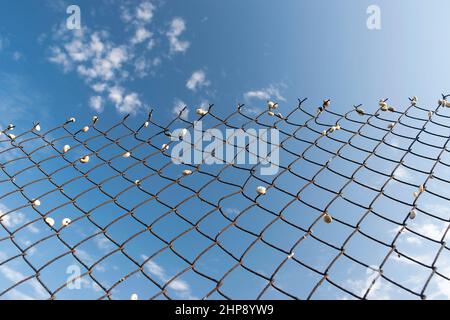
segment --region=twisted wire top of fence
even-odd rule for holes
[[[449,193],[450,161],[446,161],[450,131],[447,96],[443,96],[433,111],[420,106],[414,97],[405,111],[398,111],[382,99],[373,114],[359,105],[344,114],[337,113],[328,99],[319,106],[307,106],[304,99],[286,115],[279,114],[275,104],[257,114],[250,112],[242,105],[225,117],[218,116],[211,104],[208,110],[199,110],[198,117],[211,129],[278,129],[280,140],[273,152],[279,152],[279,170],[273,175],[261,175],[258,171],[262,163],[240,164],[210,150],[207,159],[226,161],[222,164],[173,164],[170,153],[173,142],[168,138],[175,128],[194,129],[194,123],[184,118],[182,112],[165,126],[153,120],[152,113],[141,124],[128,117],[104,130],[101,119],[94,117],[92,123],[79,125],[73,118],[50,130],[42,130],[40,124],[34,124],[30,130],[14,135],[18,129],[11,125],[0,135],[0,298],[5,299],[138,299],[315,299],[448,298],[450,285],[449,248],[446,242],[450,218]],[[252,152],[248,142],[239,152]],[[234,140],[222,139],[220,145],[233,144]],[[191,147],[199,148],[194,140]]]

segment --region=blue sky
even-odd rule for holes
[[[382,12],[382,30],[373,31],[366,29],[366,9],[372,2],[360,1],[356,4],[349,1],[319,1],[312,3],[288,1],[282,6],[272,1],[248,1],[244,3],[195,1],[188,6],[181,1],[153,3],[151,18],[145,24],[145,29],[153,35],[131,48],[130,41],[143,23],[126,23],[122,17],[127,2],[80,2],[84,44],[89,44],[91,35],[96,34],[104,44],[125,49],[122,62],[109,86],[122,88],[124,95],[136,93],[141,104],[135,112],[141,112],[151,106],[166,114],[179,99],[189,105],[197,105],[204,101],[212,101],[225,110],[244,100],[244,93],[272,88],[291,103],[299,96],[307,96],[314,101],[330,96],[338,105],[347,106],[359,103],[368,104],[379,99],[381,93],[399,103],[412,94],[432,102],[445,88],[445,71],[448,64],[445,58],[445,9],[445,1],[432,1],[433,6],[417,2],[380,2]],[[67,6],[62,2],[20,1],[3,5],[1,30],[2,38],[1,62],[3,89],[16,94],[17,104],[26,112],[33,112],[36,118],[58,119],[83,111],[95,112],[89,108],[89,98],[99,95],[89,87],[102,82],[102,78],[89,79],[75,69],[81,65],[90,66],[93,57],[77,62],[69,55],[58,64],[55,50],[62,49],[77,39],[75,34],[64,29]],[[168,33],[174,20],[186,26],[176,41],[187,46],[171,52]],[[196,70],[205,74],[205,84],[190,91],[185,84]],[[103,93],[104,115],[114,117],[116,104]],[[148,69],[139,72],[134,70],[144,58]],[[29,100],[21,101],[18,93],[25,91]],[[122,72],[130,73],[126,79],[120,76]],[[76,47],[72,45],[72,55],[76,57]],[[146,50],[150,42],[154,43],[151,50]],[[47,117],[50,109],[54,117]],[[63,63],[67,63],[65,73]],[[352,98],[347,98],[351,90]]]
[[[279,101],[281,113],[288,113],[297,103],[297,98],[308,97],[309,110],[313,110],[326,98],[331,98],[333,110],[341,113],[360,103],[369,111],[375,111],[381,98],[389,97],[389,102],[403,112],[409,102],[407,97],[418,96],[423,109],[434,109],[441,93],[447,93],[449,69],[446,17],[450,4],[445,1],[282,1],[255,0],[241,1],[125,1],[103,0],[75,2],[81,8],[81,30],[66,29],[67,1],[21,1],[0,3],[0,128],[14,122],[17,133],[30,128],[38,120],[44,131],[62,123],[69,117],[76,117],[73,131],[90,122],[93,115],[98,115],[103,128],[107,128],[129,113],[131,122],[138,125],[146,120],[147,112],[153,108],[157,122],[167,123],[186,105],[185,120],[195,120],[195,108],[214,103],[217,114],[225,115],[235,111],[237,103],[245,103],[246,113],[252,116],[264,110],[266,99]],[[279,287],[303,299],[321,278],[315,273],[289,259],[277,276]],[[448,224],[448,203],[427,193],[422,208],[441,215],[443,220],[420,217],[412,223],[417,232],[439,240]],[[332,279],[360,295],[370,284],[374,274],[345,257],[333,268]],[[225,281],[222,292],[232,298],[255,298],[267,283],[239,266]],[[31,207],[14,210],[5,224],[14,229],[27,222],[37,220],[17,236],[22,247],[55,232],[44,225]],[[201,298],[213,289],[211,282],[190,271],[173,281],[168,294],[174,298]],[[165,250],[144,266],[153,280],[164,283],[187,266],[169,250]],[[417,291],[430,271],[413,263],[395,261],[386,264],[385,273]],[[269,276],[286,255],[259,242],[246,258],[249,268]],[[309,238],[295,249],[298,259],[322,271],[337,252]],[[96,267],[94,273],[101,283],[110,286],[135,266],[119,252]],[[433,242],[405,231],[400,238],[401,250],[431,263],[438,246]],[[136,274],[112,291],[113,298],[126,299],[134,292],[144,299],[158,293],[157,287],[140,274]],[[348,246],[349,254],[363,259],[367,265],[379,265],[386,250],[359,234]],[[199,263],[199,269],[218,279],[237,262],[215,246]],[[117,247],[101,234],[77,248],[82,260],[89,265]],[[0,292],[32,272],[21,257],[2,264]],[[142,233],[129,248],[131,255],[141,262],[165,245],[153,235]],[[68,254],[42,271],[42,281],[55,288],[66,280],[66,267],[77,262]],[[40,265],[66,250],[54,236],[29,252],[32,264]],[[361,227],[379,239],[393,239],[397,227],[371,213]],[[279,220],[267,237],[286,251],[302,235]],[[210,242],[194,231],[174,243],[185,256],[195,257]],[[288,220],[307,229],[318,213],[299,202],[288,207],[285,214]],[[169,241],[190,226],[173,214],[157,223],[156,232]],[[223,235],[224,246],[239,256],[253,239],[235,227]],[[72,244],[99,231],[88,219],[80,219],[65,231],[64,238]],[[258,232],[273,216],[253,207],[239,218],[241,227]],[[2,298],[46,298],[49,294],[32,278]],[[109,233],[119,243],[142,228],[133,218],[126,216],[110,228]],[[331,207],[336,218],[353,224],[362,213],[360,209],[339,198]],[[97,298],[103,294],[87,276],[81,290],[60,290],[57,298]],[[371,298],[417,298],[380,278]],[[318,226],[315,235],[339,246],[351,230],[342,223],[335,223],[333,234],[323,225]],[[409,207],[383,198],[373,206],[396,221],[402,221]],[[228,224],[224,217],[214,211],[199,228],[212,236]],[[136,214],[149,223],[168,209],[154,201],[138,208]],[[105,204],[92,218],[102,226],[124,213],[112,204]],[[434,276],[428,296],[435,298],[450,298],[450,287],[447,280]],[[211,208],[194,198],[180,210],[194,220],[206,214]],[[313,298],[342,299],[353,297],[325,282]],[[378,5],[381,11],[381,30],[369,30],[366,25],[368,5]],[[239,214],[250,203],[243,197],[233,197],[222,204],[230,216]],[[108,199],[100,191],[95,190],[79,200],[86,212]],[[261,198],[262,205],[277,212],[291,199],[275,189],[272,195],[277,201]],[[326,205],[330,195],[312,187],[306,189],[304,197],[319,207]],[[190,194],[187,190],[175,189],[161,195],[161,201],[176,204]],[[285,189],[299,190],[306,181],[285,174],[278,182]],[[79,210],[66,206],[51,213],[56,222],[69,215],[73,221],[81,216]],[[395,173],[402,179],[418,185],[426,178],[402,167]],[[131,208],[147,195],[133,188],[120,200]],[[235,190],[221,184],[205,190],[205,197],[216,199]],[[65,202],[59,194],[44,196],[41,211],[45,212]],[[327,170],[316,178],[321,183],[337,189],[342,181]],[[415,190],[393,181],[386,189],[408,199]],[[18,194],[1,200],[3,214],[24,203]],[[353,183],[347,190],[351,197],[357,194],[366,202],[373,194]],[[7,241],[0,241],[0,262],[12,256],[16,249]],[[141,186],[157,192],[167,181],[151,176]],[[67,185],[67,192],[73,196],[86,189],[86,181],[81,179]],[[105,188],[114,194],[130,184],[119,179],[105,183]],[[53,188],[48,182],[31,186],[26,190],[33,197]],[[313,176],[318,167],[303,159],[298,165],[306,177]],[[383,177],[361,169],[360,178],[381,186]],[[331,155],[318,149],[310,151],[309,158],[323,164]],[[115,173],[111,168],[103,166],[92,174],[96,182]],[[148,169],[139,166],[129,171],[129,180],[141,179]],[[330,166],[344,171],[353,169],[350,163],[335,158]],[[59,184],[78,173],[68,168],[55,178]],[[16,177],[19,185],[38,178],[41,174],[34,170],[25,177]],[[390,157],[401,159],[403,152],[390,148],[379,151]],[[122,149],[112,146],[102,151],[106,159],[120,153]],[[416,167],[428,167],[425,161],[406,156],[405,161]],[[17,158],[19,150],[3,151],[2,162]],[[271,287],[263,298],[289,298]],[[300,154],[306,145],[290,141],[285,145]],[[410,141],[388,136],[393,145],[405,148]],[[25,161],[11,163],[8,169],[13,173],[27,166]],[[90,151],[80,146],[68,157],[73,160]],[[436,151],[416,143],[413,149],[426,155]],[[158,154],[152,161],[157,169],[169,160]],[[156,149],[149,146],[140,146],[135,153],[144,156]],[[62,158],[46,164],[46,170],[64,165]],[[187,181],[197,186],[208,180],[207,176],[197,177]],[[361,154],[347,146],[343,152],[360,160]],[[450,277],[446,253],[438,261]],[[323,139],[324,146],[334,150],[340,146],[331,140]],[[306,115],[299,112],[293,116],[298,124],[307,121]],[[168,176],[177,177],[181,168],[167,168]],[[45,158],[52,151],[47,146],[35,156]],[[132,139],[123,139],[123,145],[130,149],[137,143]],[[280,162],[287,164],[293,160],[291,155],[283,153]],[[373,146],[366,138],[355,138],[363,147]],[[424,139],[440,145],[441,140],[425,134]],[[325,113],[322,123],[332,123],[337,120]],[[371,160],[381,170],[393,165]],[[433,180],[430,185],[444,193],[446,189]],[[444,177],[450,172],[443,166],[435,169]],[[227,172],[230,178],[240,181],[239,172]],[[405,126],[399,126],[397,133],[412,134]],[[65,134],[60,130],[47,135],[51,139]],[[126,160],[118,159],[116,165],[121,168],[128,166]],[[304,129],[305,140],[311,140],[314,134]],[[93,145],[100,146],[107,140],[93,139]],[[248,189],[253,190],[261,182],[251,181]],[[160,145],[166,141],[158,135],[154,145]],[[378,136],[383,133],[371,128],[368,134]],[[126,133],[123,129],[110,134],[116,137]],[[148,137],[157,130],[151,127],[144,136]],[[426,118],[426,113],[416,110],[418,117]],[[3,191],[10,190],[12,186],[2,183]],[[442,126],[430,129],[444,134]],[[348,132],[337,132],[343,138],[349,138]],[[224,298],[215,291],[210,298]],[[343,126],[356,126],[352,122],[344,121]],[[219,165],[204,170],[219,171]],[[320,134],[324,126],[314,124]],[[96,133],[90,130],[86,137],[94,137]],[[88,166],[99,164],[94,158]],[[287,132],[292,132],[292,126],[286,125]],[[30,143],[30,151],[38,146]]]

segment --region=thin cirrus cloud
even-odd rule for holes
[[[114,105],[116,111],[121,114],[129,113],[135,114],[145,109],[145,104],[142,100],[141,94],[129,88],[128,84],[137,78],[142,78],[148,75],[150,71],[161,64],[162,53],[156,54],[153,50],[156,42],[154,33],[149,29],[156,10],[155,6],[149,1],[143,1],[137,6],[129,7],[121,6],[119,14],[124,27],[124,40],[120,42],[114,41],[112,36],[106,31],[98,28],[94,31],[85,25],[81,30],[67,30],[63,24],[54,29],[53,37],[54,42],[49,46],[49,61],[61,67],[62,71],[66,73],[73,72],[80,76],[93,92],[92,96],[89,100],[89,107],[97,112],[101,112],[110,104]],[[191,43],[182,40],[178,39],[186,28],[185,21],[181,18],[177,17],[172,20],[168,32],[162,33],[168,37],[170,46],[170,53],[185,52]]]
[[[8,299],[19,300],[27,300],[44,299],[49,297],[49,293],[45,290],[35,278],[29,279],[25,281],[28,277],[28,276],[17,270],[13,267],[3,263],[0,267],[0,278],[3,278],[2,281],[8,281],[14,283],[18,283],[24,281],[22,287],[24,291],[21,289],[15,288],[7,292],[5,297]],[[4,252],[0,252],[0,261],[5,261],[7,257]]]
[[[254,90],[249,91],[244,93],[244,99],[247,101],[254,99],[261,100],[267,100],[273,98],[274,98],[280,101],[286,101],[285,97],[281,94],[281,90],[279,86],[273,85],[271,85],[266,88]]]
[[[167,282],[172,278],[168,276],[166,271],[163,266],[151,260],[145,255],[141,255],[141,258],[146,261],[144,265],[146,271],[155,276],[164,282]],[[192,295],[190,285],[186,281],[178,279],[173,279],[168,285],[168,287],[175,291],[181,298],[190,300],[195,299],[199,299]]]

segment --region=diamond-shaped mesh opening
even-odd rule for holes
[[[367,111],[362,115],[353,109],[342,115],[329,107],[317,109],[306,107],[303,99],[295,109],[255,114],[241,105],[230,114],[211,106],[200,128],[190,121],[179,117],[163,126],[149,117],[143,121],[127,117],[110,127],[103,128],[101,123],[66,123],[47,131],[29,130],[11,139],[9,130],[4,130],[0,142],[0,299],[126,299],[136,295],[141,299],[431,299],[448,298],[450,250],[448,245],[450,218],[448,181],[450,175],[448,110],[439,105],[429,117],[428,109],[412,104],[403,111]],[[270,142],[265,159],[252,160],[261,150],[251,145],[251,141]],[[244,146],[224,133],[228,129],[245,129]],[[176,150],[180,131],[185,133],[182,146],[192,149],[176,155],[176,164],[171,152]],[[278,128],[279,142],[261,130]],[[203,163],[189,163],[189,156],[196,154],[199,150]],[[263,174],[270,160],[279,166],[270,174]],[[205,142],[198,134],[210,133]]]

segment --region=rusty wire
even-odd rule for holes
[[[280,170],[273,176],[262,176],[257,173],[258,164],[247,166],[232,162],[221,165],[218,170],[210,169],[206,164],[178,166],[171,161],[170,151],[162,150],[162,143],[173,144],[167,138],[174,128],[181,127],[192,130],[194,123],[180,115],[165,125],[156,122],[151,112],[145,122],[135,126],[136,119],[126,117],[108,129],[100,129],[101,119],[95,118],[88,128],[80,127],[72,119],[42,134],[36,127],[12,137],[12,126],[3,131],[1,143],[1,203],[13,197],[15,206],[0,213],[0,224],[5,233],[0,242],[14,248],[18,253],[2,258],[0,268],[13,262],[25,265],[32,271],[22,279],[13,279],[13,284],[5,286],[0,290],[0,299],[29,281],[36,281],[48,299],[57,299],[67,285],[66,278],[57,279],[58,285],[48,283],[42,274],[68,255],[85,270],[77,278],[92,281],[98,290],[98,299],[113,299],[115,290],[137,274],[156,290],[146,298],[155,299],[179,299],[170,288],[187,273],[193,273],[204,282],[203,294],[194,296],[202,299],[233,298],[263,299],[273,297],[292,299],[327,298],[326,294],[316,294],[326,284],[350,298],[367,299],[381,280],[414,298],[427,299],[426,293],[432,279],[449,282],[450,276],[436,267],[440,257],[450,249],[445,242],[450,217],[443,217],[420,205],[419,200],[425,193],[449,202],[448,196],[429,186],[434,180],[448,183],[448,179],[435,173],[438,166],[450,167],[443,159],[450,135],[434,132],[427,127],[431,125],[444,130],[450,127],[442,122],[450,118],[445,112],[445,102],[431,111],[412,102],[403,112],[383,107],[370,114],[359,105],[344,114],[335,112],[327,101],[316,111],[315,107],[305,107],[305,98],[285,116],[262,111],[258,114],[246,113],[245,106],[241,105],[225,118],[217,115],[212,104],[199,118],[210,121],[210,127],[222,129],[275,128],[280,131]],[[422,286],[413,288],[384,273],[385,264],[394,257],[422,267],[428,273]],[[79,213],[66,228],[45,224],[49,234],[25,245],[17,240],[19,233],[53,215],[60,210],[69,208]],[[344,257],[353,265],[373,271],[374,275],[363,288],[354,289],[333,278],[336,266]],[[426,263],[398,248],[399,239],[406,231],[438,247],[430,263]],[[304,293],[278,282],[288,263],[295,263],[305,273],[312,273],[316,280]],[[349,243],[357,237],[385,249],[385,254],[375,266],[348,252]],[[305,261],[295,253],[308,241],[314,241],[333,253],[333,257],[323,268]],[[419,232],[409,226],[411,210],[441,223],[446,229],[440,240]],[[166,253],[176,256],[183,264],[173,275],[164,277],[146,270],[147,263]],[[113,282],[101,280],[94,271],[117,253],[135,267],[116,278],[112,269],[107,270]],[[135,238],[148,233],[164,245],[146,254],[144,259],[138,259],[129,252]],[[65,250],[38,266],[29,256],[49,239],[56,239]],[[374,236],[361,227],[373,216],[398,227],[390,240]],[[85,259],[78,250],[98,236],[104,237],[113,248],[98,259]],[[205,257],[216,249],[233,262],[221,270],[220,276],[209,273],[199,266]],[[154,229],[169,216],[188,224],[187,228],[169,239]],[[247,262],[259,244],[267,248],[254,259],[271,259],[271,251],[282,257],[274,260],[271,272],[265,272]],[[291,207],[300,204],[316,214],[308,225],[301,225],[286,216]],[[398,220],[374,207],[382,196],[407,208],[399,214],[404,218]],[[96,231],[75,242],[66,240],[63,233],[82,221],[87,223]],[[252,286],[252,278],[259,289],[248,295],[235,295],[237,287],[224,289],[229,279],[237,270],[241,270],[236,280]],[[110,229],[128,217],[141,227],[122,241]],[[185,251],[178,249],[178,241],[193,233],[201,238],[197,246],[203,248],[192,257]],[[222,237],[233,230],[251,238],[240,251],[223,243]],[[270,217],[257,232],[239,221],[255,210]],[[346,204],[338,210],[345,212],[347,206],[361,209],[361,215],[351,223],[335,213],[333,207],[341,199]],[[332,234],[337,226],[348,228],[350,232],[337,244],[314,232],[318,227]],[[280,225],[291,228],[295,240],[283,247],[268,238],[275,238],[283,243],[283,235],[271,230]],[[90,192],[97,192],[107,199],[88,210],[78,203]],[[394,174],[401,166],[424,176],[421,183],[406,181]],[[143,207],[151,212],[156,205],[167,210],[149,224],[136,213]],[[12,228],[7,217],[26,209],[32,210],[37,216],[28,218]],[[123,214],[109,219],[108,223],[99,223],[94,217],[100,210],[107,221],[109,205],[119,208]],[[247,204],[232,217],[228,215],[226,202],[238,198]],[[175,205],[161,195],[168,191],[190,193]],[[357,199],[360,195],[345,192],[349,186],[357,186],[367,191],[368,202],[364,204]],[[321,183],[318,178],[325,173],[344,182],[336,188]],[[189,210],[198,210],[189,202],[196,200],[209,207],[194,220],[189,215]],[[409,194],[396,197],[386,191],[390,183],[398,183]],[[405,161],[410,156],[433,163],[427,171]],[[208,219],[218,214],[225,223],[216,230],[208,231]],[[231,188],[214,200],[207,196],[211,186]],[[364,171],[382,178],[382,183],[376,187],[371,179],[362,180],[357,177]],[[439,150],[435,157],[417,152],[417,144]],[[375,159],[388,162],[393,166],[386,172],[370,164]],[[28,190],[45,181],[50,187],[39,194],[35,188],[32,196]],[[137,190],[137,203],[129,206],[123,198]],[[382,147],[402,154],[398,160],[379,151]],[[404,139],[410,143],[405,146],[396,145],[389,141],[389,136]],[[73,182],[85,185],[74,194],[65,191]],[[278,202],[278,195],[288,198],[279,209],[266,201]],[[303,182],[285,186],[279,181],[287,177]],[[339,159],[354,166],[346,173],[346,166],[333,166]],[[424,134],[443,140],[443,144],[425,141]],[[318,169],[311,174],[302,169],[306,163]],[[264,186],[267,194],[256,194],[254,185]],[[112,181],[119,190],[113,194],[106,189]],[[65,182],[59,175],[66,170],[73,170]],[[312,199],[326,199],[325,194],[332,196],[320,206]],[[79,157],[87,157],[95,164],[81,163]],[[197,176],[207,179],[199,187],[195,180]],[[328,155],[324,161],[314,156],[317,152]],[[18,182],[23,175],[33,177],[25,183]],[[242,178],[234,180],[225,176],[230,172]],[[70,149],[62,151],[65,141],[71,141]],[[145,181],[150,181],[157,191],[150,191]],[[357,144],[356,139],[365,139],[367,146]],[[131,173],[134,169],[140,173],[137,181]],[[169,175],[168,170],[175,170],[179,176]],[[183,177],[183,169],[188,169],[190,173]],[[303,273],[290,275],[302,279]],[[305,145],[300,152],[294,146]],[[415,196],[408,190],[420,190]],[[29,172],[42,176],[35,179]],[[93,176],[102,171],[100,179]],[[54,160],[58,165],[46,165]],[[319,252],[307,254],[320,256]],[[192,147],[199,147],[194,140]],[[345,152],[350,147],[353,153]]]

